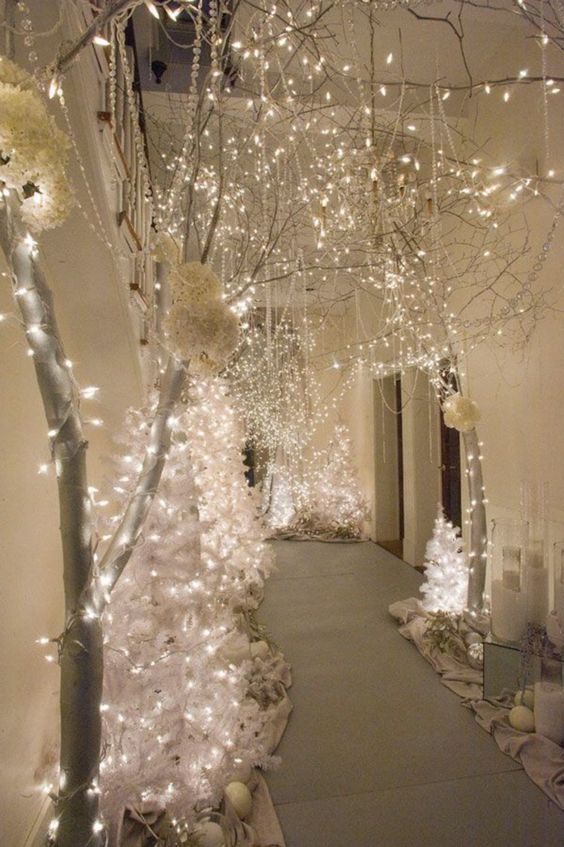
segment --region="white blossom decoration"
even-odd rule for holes
[[[66,175],[67,154],[69,143],[67,136],[57,127],[53,117],[48,114],[32,77],[17,65],[4,57],[0,57],[0,179],[8,189],[17,191],[22,200],[21,218],[35,231],[55,227],[63,222],[73,204],[73,197]]]
[[[481,414],[477,403],[471,399],[456,393],[449,396],[443,403],[444,422],[447,427],[454,428],[461,432],[468,432],[474,429],[476,424],[481,419]]]
[[[210,301],[218,301],[222,295],[222,288],[221,283],[210,266],[196,261],[175,266],[171,269],[169,278],[173,303],[194,304],[200,304]]]
[[[234,313],[220,299],[206,303],[187,304],[177,303],[173,305],[167,318],[166,329],[177,353],[184,359],[190,360],[190,371],[200,376],[206,376],[217,372],[223,368],[238,343],[238,321]]]
[[[160,231],[153,237],[151,248],[151,256],[155,261],[172,265],[178,265],[180,258],[180,252],[178,247],[172,236],[167,231]]]
[[[222,285],[210,266],[197,262],[192,262],[172,267],[169,276],[173,303],[165,322],[165,331],[176,354],[190,361],[190,372],[203,377],[219,372],[224,367],[237,345],[238,339],[238,319],[222,298]]]

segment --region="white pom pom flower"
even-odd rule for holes
[[[157,233],[152,240],[151,251],[152,258],[157,262],[166,263],[173,265],[178,265],[180,258],[180,252],[176,243],[170,234],[165,231]]]
[[[220,300],[213,300],[209,302],[187,304],[179,301],[173,305],[167,318],[165,326],[171,344],[176,354],[190,362],[190,372],[202,376],[216,373],[222,369],[237,346],[238,338],[238,320],[229,307]]]
[[[196,305],[211,301],[218,301],[222,295],[222,288],[221,283],[210,266],[196,261],[175,266],[171,269],[169,277],[173,303],[188,305],[192,304]]]
[[[476,424],[481,419],[481,414],[477,403],[469,398],[461,396],[458,392],[447,398],[443,404],[444,423],[447,427],[456,429],[460,432],[468,432],[474,429]]]
[[[54,227],[63,222],[73,204],[73,196],[66,175],[67,153],[70,143],[66,135],[57,127],[53,118],[48,114],[33,80],[27,73],[8,59],[3,58],[0,62],[0,179],[8,188],[16,191],[22,200],[21,216],[24,221],[35,231]]]

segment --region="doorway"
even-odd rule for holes
[[[403,544],[405,523],[404,506],[404,485],[402,395],[401,375],[394,374],[375,382],[374,398],[375,446],[375,540],[382,547],[400,558],[403,558]]]
[[[460,450],[460,435],[458,431],[445,425],[442,414],[440,418],[441,426],[441,477],[442,499],[443,508],[447,519],[460,529],[462,525],[461,498],[461,473]]]
[[[460,529],[462,529],[461,479],[460,433],[456,429],[445,426],[443,415],[439,414],[440,428],[441,482],[442,504],[447,520]],[[458,385],[455,371],[450,367],[448,362],[444,362],[441,371],[442,382],[452,391],[458,391]]]

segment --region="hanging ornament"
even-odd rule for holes
[[[222,369],[237,346],[239,326],[237,317],[223,301],[218,301],[188,305],[177,303],[172,306],[165,322],[165,327],[174,352],[182,358],[190,361],[190,372],[204,377],[216,373]]]
[[[155,261],[169,264],[174,266],[178,265],[180,255],[178,246],[170,234],[165,231],[157,232],[152,240],[151,245],[151,256]]]
[[[66,176],[67,157],[70,141],[47,112],[34,80],[25,71],[5,57],[0,57],[0,179],[6,190],[16,190],[22,199],[21,216],[23,221],[35,231],[51,228],[60,225],[66,218],[74,202],[71,188]]]
[[[221,283],[214,271],[208,264],[203,264],[198,261],[174,265],[170,272],[170,284],[173,304],[197,305],[221,299],[223,291]],[[170,252],[174,243],[169,235],[165,242]]]
[[[446,398],[443,404],[444,423],[447,427],[456,429],[460,432],[468,432],[474,429],[476,424],[481,419],[481,414],[477,403],[469,398],[461,396],[458,392]]]

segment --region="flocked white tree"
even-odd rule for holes
[[[101,769],[102,812],[109,829],[111,844],[117,844],[126,807],[153,826],[163,813],[178,826],[191,828],[202,806],[218,805],[226,785],[253,766],[268,763],[267,708],[271,700],[249,696],[251,679],[259,691],[272,686],[267,663],[260,663],[248,624],[249,614],[260,602],[263,579],[271,567],[271,558],[243,472],[240,433],[225,383],[209,379],[192,386],[189,408],[176,419],[166,470],[140,546],[115,591],[106,618],[104,713],[104,756]],[[137,470],[138,456],[130,451],[120,457],[115,493],[124,498]],[[146,413],[133,411],[128,417],[124,443],[136,443],[140,452],[148,429]],[[268,657],[265,643],[261,641],[261,659]]]
[[[319,518],[320,524],[333,528],[335,534],[347,537],[361,537],[363,525],[368,513],[367,506],[361,490],[356,470],[352,462],[352,446],[349,431],[343,424],[337,424],[333,441],[329,445],[326,457],[314,477],[313,498],[312,496],[313,507]]]
[[[308,462],[304,461],[304,471],[299,479],[290,477],[284,468],[276,468],[278,479],[270,523],[281,534],[300,535],[309,537],[355,539],[362,537],[364,523],[369,513],[352,459],[352,448],[350,435],[346,425],[337,424],[334,436],[327,449]],[[291,508],[287,498],[290,492],[292,497]],[[284,523],[283,516],[288,515],[288,520]]]
[[[426,597],[421,604],[429,612],[441,611],[453,614],[461,614],[466,608],[468,584],[468,564],[459,529],[446,519],[441,505],[439,505],[437,517],[435,521],[432,538],[427,543],[425,555],[425,568],[426,580],[419,590]]]

